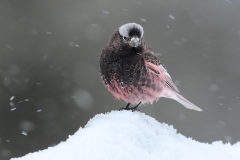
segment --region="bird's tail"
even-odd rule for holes
[[[185,107],[189,109],[192,109],[198,111],[202,111],[202,109],[198,107],[185,98],[180,94],[174,91],[169,91],[171,92],[175,92],[173,93],[167,94],[171,96],[166,96],[166,98],[171,98],[177,101]]]

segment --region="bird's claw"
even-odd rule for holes
[[[136,111],[140,111],[140,110],[136,108],[138,107],[125,108],[127,107],[123,108],[120,108],[119,111],[126,110],[131,110],[132,112]]]
[[[140,111],[138,108],[138,107],[141,103],[141,102],[134,107],[129,107],[130,103],[129,102],[125,108],[120,108],[119,111],[124,110],[131,110],[132,112],[136,111]]]

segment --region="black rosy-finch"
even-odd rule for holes
[[[165,68],[158,58],[156,56],[153,51],[145,42],[143,37],[144,31],[142,26],[136,23],[128,23],[119,27],[113,34],[109,43],[102,51],[100,58],[100,71],[101,77],[105,85],[110,93],[117,99],[121,99],[128,103],[125,109],[130,109],[129,104],[136,105],[135,110],[139,104],[145,104],[152,103],[162,97],[173,99],[177,101],[184,106],[189,109],[200,111],[202,110],[182,96]]]

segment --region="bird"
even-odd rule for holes
[[[122,25],[115,30],[109,42],[102,51],[100,57],[99,61],[100,65],[100,72],[101,78],[104,84],[108,90],[116,99],[120,100],[124,100],[127,104],[125,108],[120,108],[122,109],[136,111],[138,106],[143,105],[151,104],[154,102],[158,101],[161,97],[168,98],[175,100],[181,104],[186,108],[198,111],[202,111],[202,109],[198,107],[182,96],[180,92],[167,71],[166,67],[159,60],[154,52],[145,41],[143,36],[144,32],[143,28],[140,24],[134,23],[127,23]],[[130,104],[135,106],[130,108]]]

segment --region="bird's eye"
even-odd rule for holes
[[[127,39],[127,37],[123,36],[123,40],[126,41]]]

